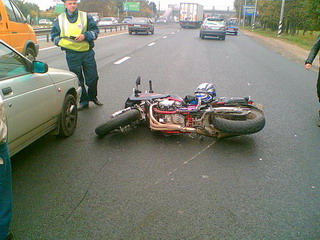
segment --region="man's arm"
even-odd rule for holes
[[[51,40],[57,47],[59,42],[61,40],[60,33],[60,29],[58,21],[58,19],[55,19],[53,26],[51,30]]]
[[[306,66],[308,64],[312,65],[313,60],[314,60],[318,53],[320,48],[320,35],[319,35],[315,43],[312,48],[306,61],[305,62]]]
[[[91,17],[93,16],[88,16],[87,25],[88,23],[88,30],[84,33],[85,37],[85,41],[86,40],[90,42],[96,40],[98,36],[99,32],[99,30],[93,18]]]

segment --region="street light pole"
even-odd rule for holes
[[[243,16],[244,14],[243,19],[243,26],[245,26],[245,22],[246,10],[246,0],[245,0],[243,8],[244,12]]]
[[[282,0],[281,12],[280,17],[278,31],[278,37],[280,37],[281,33],[282,33],[283,21],[284,10],[285,0]]]
[[[254,31],[255,27],[255,23],[257,8],[257,2],[258,0],[255,1],[255,6],[253,18],[252,25],[252,31]]]

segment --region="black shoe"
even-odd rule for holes
[[[8,232],[7,236],[6,236],[5,240],[9,240],[13,239],[13,235],[12,232]]]
[[[82,111],[84,109],[89,108],[89,104],[87,103],[80,103],[79,108],[78,106],[78,111]]]
[[[92,100],[93,103],[98,106],[102,106],[104,104],[97,99],[94,100]]]

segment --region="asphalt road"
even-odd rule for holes
[[[80,112],[78,128],[73,136],[63,139],[47,135],[13,157],[14,213],[12,229],[17,239],[140,239],[195,239],[199,240],[216,239],[320,239],[319,192],[320,128],[316,126],[318,105],[315,91],[316,73],[305,71],[303,67],[286,59],[239,32],[239,36],[227,36],[225,41],[213,39],[200,40],[198,30],[182,30],[176,25],[156,27],[154,36],[121,34],[97,40],[95,48],[100,77],[99,84],[99,99],[105,103],[103,107],[90,106],[88,110]],[[158,92],[174,93],[184,96],[192,93],[201,82],[211,82],[215,84],[219,96],[251,96],[255,101],[264,105],[267,124],[264,130],[257,134],[218,141],[211,138],[186,135],[167,137],[150,132],[146,127],[141,126],[129,132],[100,139],[95,136],[94,129],[114,112],[122,108],[133,87],[137,75],[142,77],[142,88],[147,88],[147,80],[153,80],[154,89]],[[51,66],[66,69],[64,54],[57,47],[40,51],[39,60],[46,62]],[[120,59],[124,62],[115,65]]]

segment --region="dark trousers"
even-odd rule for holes
[[[70,71],[76,74],[79,80],[80,85],[82,88],[82,92],[80,100],[80,103],[87,104],[88,102],[97,98],[97,88],[98,76],[97,67],[95,59],[95,53],[92,49],[86,52],[74,52],[66,51],[66,58],[68,65]],[[87,90],[86,88],[87,85]]]
[[[11,165],[10,158],[8,152],[8,148],[7,143],[0,143],[0,199],[0,240],[4,240],[6,238],[9,228],[12,216],[12,184]]]

